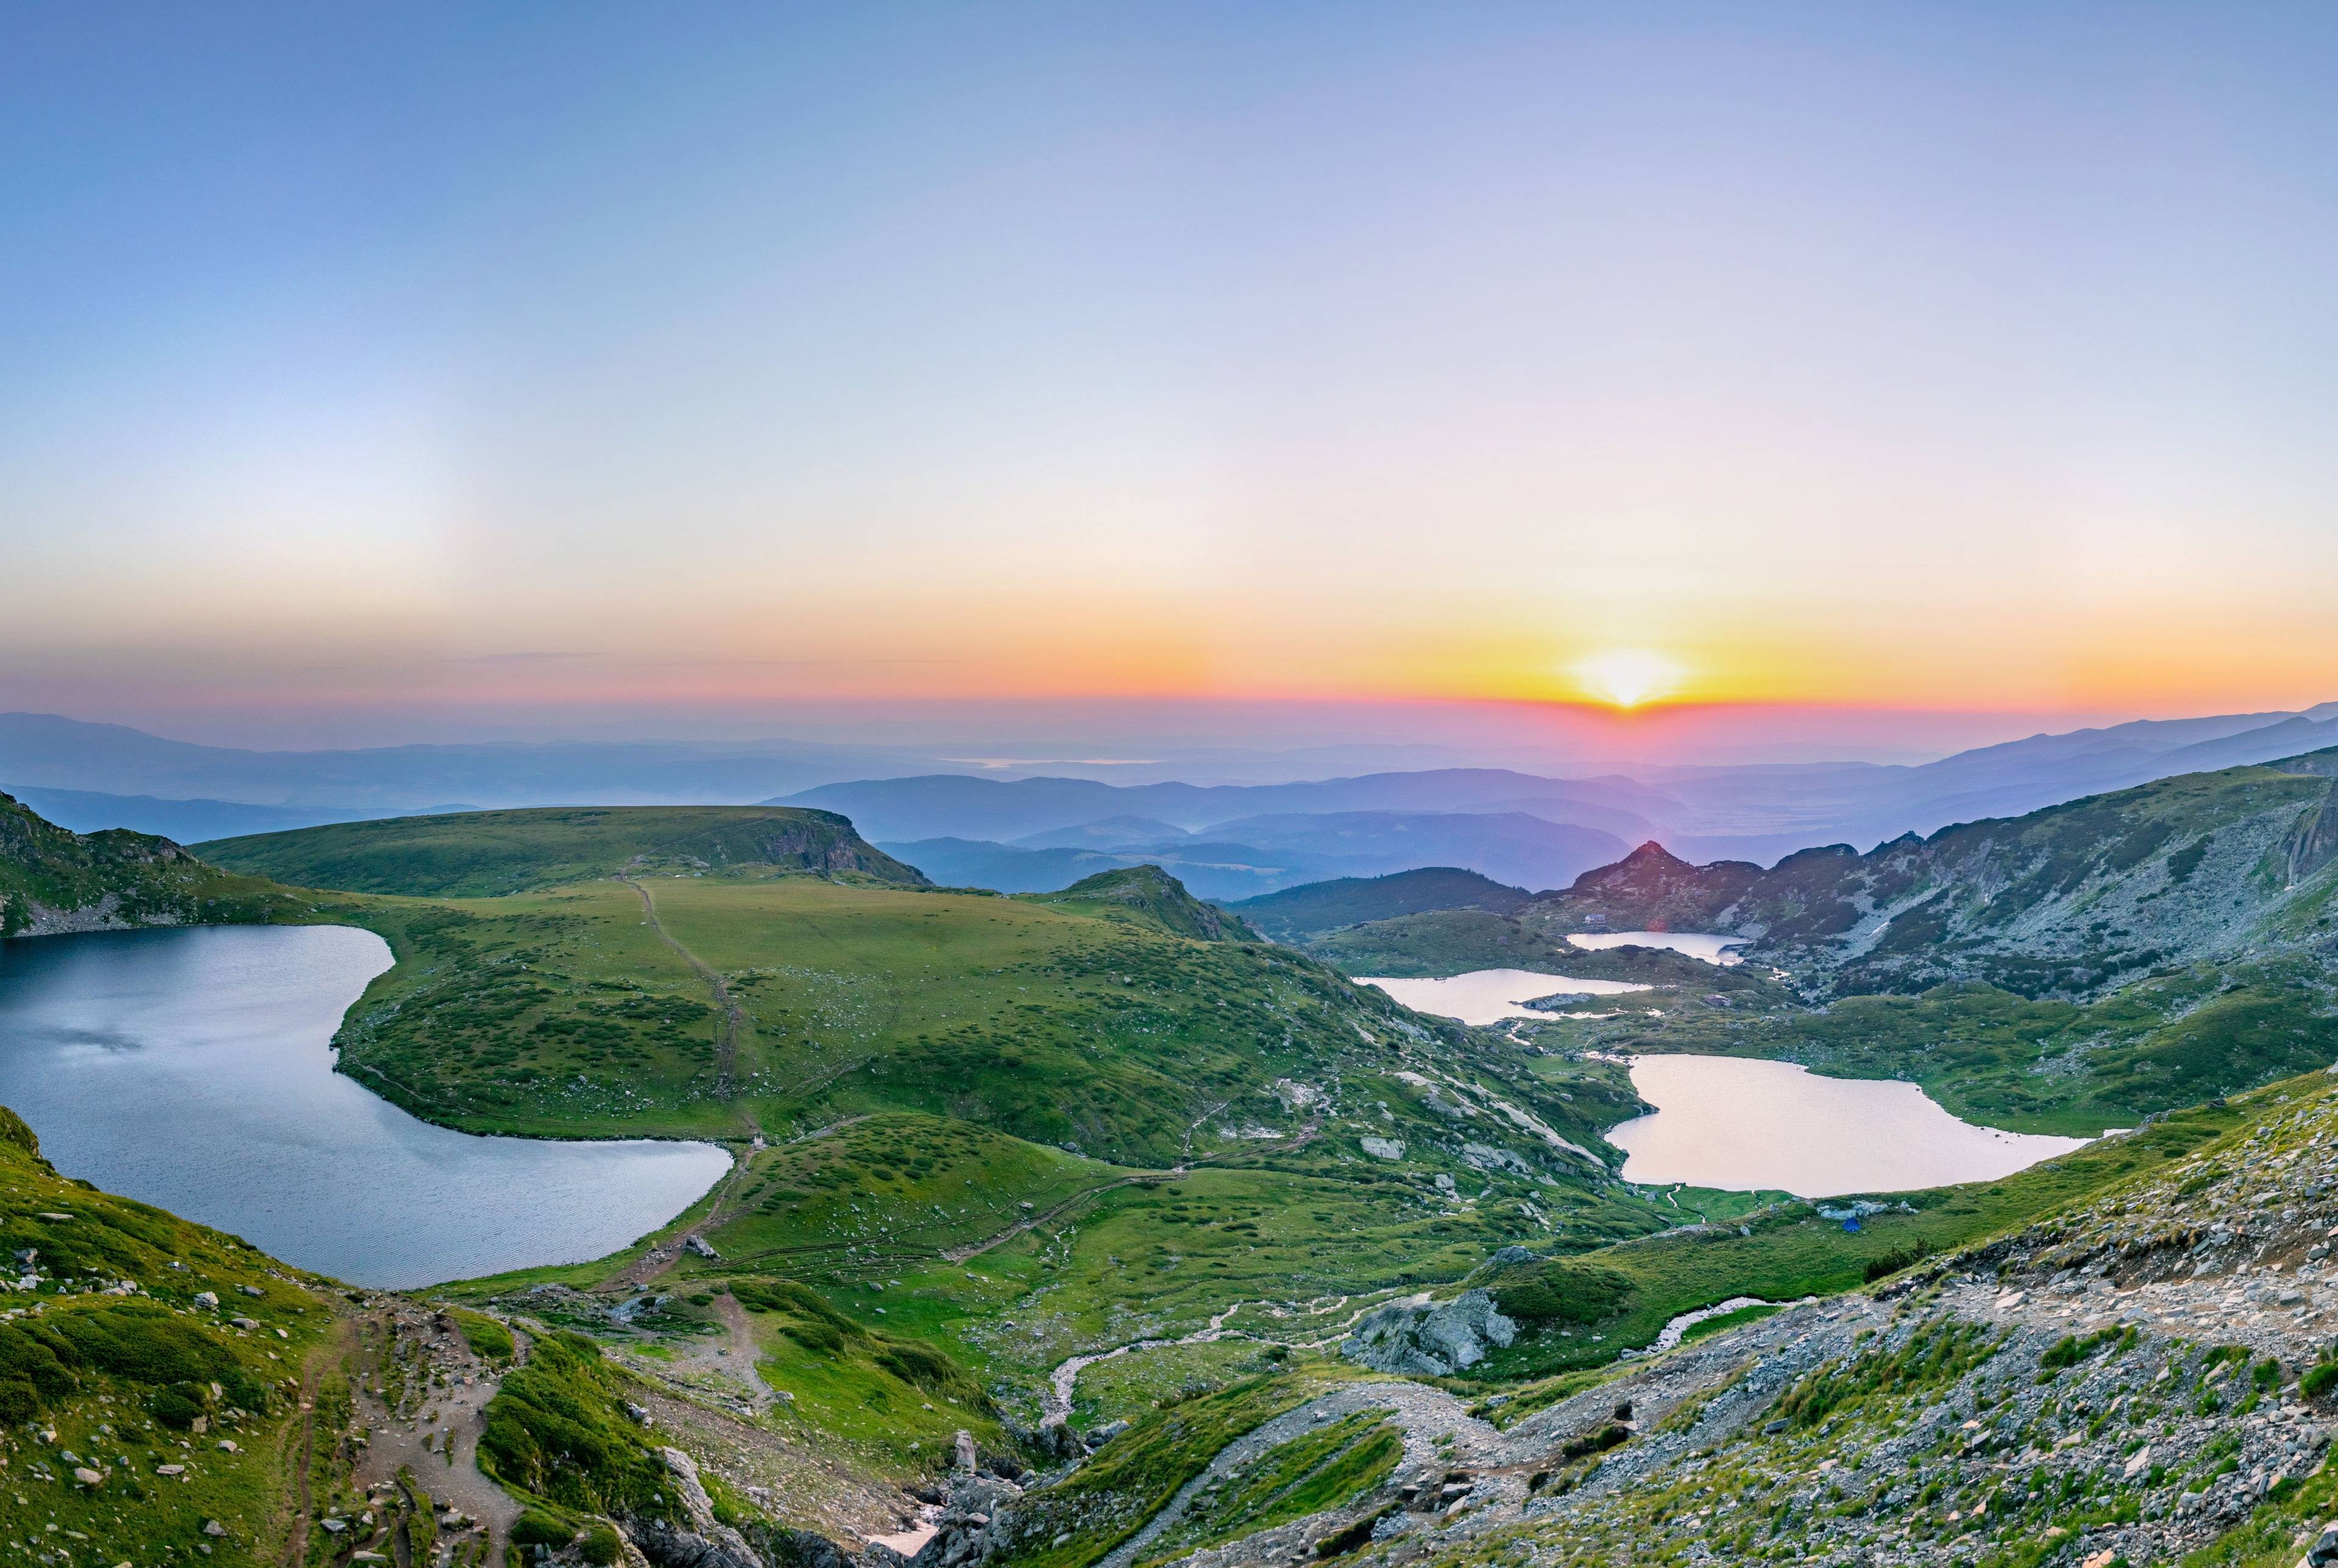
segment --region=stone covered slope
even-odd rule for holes
[[[1790,1563],[2030,1567],[2190,1563],[2291,1568],[2338,1512],[2338,1470],[2325,1469],[2338,1415],[2338,1078],[2319,1073],[2237,1100],[2234,1129],[2186,1157],[2153,1167],[2052,1217],[1845,1297],[1813,1301],[1604,1373],[1465,1399],[1420,1382],[1365,1376],[1241,1396],[1265,1423],[1184,1456],[1164,1444],[1176,1422],[1205,1430],[1210,1412],[1165,1411],[1109,1444],[1083,1467],[995,1504],[947,1544],[948,1559],[1078,1568],[1099,1563],[1251,1568],[1310,1560],[1469,1565]],[[1324,1425],[1366,1409],[1384,1411],[1405,1436],[1400,1463],[1306,1509],[1216,1532],[1187,1523]]]
[[[1981,980],[2026,995],[2092,996],[2166,966],[2292,949],[2330,959],[2338,950],[2330,896],[2338,880],[2338,752],[2319,752],[2281,763],[2180,777],[2012,818],[1957,825],[1921,840],[1911,835],[1861,855],[1843,846],[1800,851],[1767,871],[1742,862],[1691,867],[1652,843],[1526,911],[1524,920],[1552,930],[1664,928],[1732,932],[1753,939],[1752,955],[1785,966],[1817,994],[1920,990],[1950,980]]]
[[[0,937],[209,923],[241,923],[300,917],[304,911],[285,891],[259,877],[224,873],[168,839],[117,828],[84,835],[54,826],[11,797],[0,793]]]
[[[826,811],[770,807],[595,807],[468,812],[340,824],[213,841],[196,847],[220,864],[293,886],[362,893],[437,897],[486,897],[633,873],[750,872],[810,873],[905,886],[925,886],[923,875],[866,843],[845,818]]]
[[[1558,1468],[1534,1496],[1500,1500],[1439,1541],[1435,1560],[1468,1561],[1501,1541],[1534,1561],[1740,1560],[1783,1552],[1793,1562],[2157,1563],[2213,1545],[2216,1562],[2291,1563],[2338,1503],[2338,1476],[2322,1467],[2338,1425],[2338,1368],[2330,1358],[2338,1325],[2338,1273],[2329,1262],[2338,1202],[2338,1079],[2323,1074],[2274,1086],[2244,1102],[2249,1120],[2216,1143],[2041,1224],[1906,1275],[1867,1296],[1816,1305],[1699,1349],[1710,1370],[1692,1377],[1679,1357],[1616,1385],[1648,1418],[1607,1457]]]

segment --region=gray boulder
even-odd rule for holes
[[[1341,1347],[1344,1357],[1374,1370],[1429,1376],[1450,1375],[1482,1361],[1491,1349],[1511,1345],[1519,1326],[1499,1311],[1488,1291],[1479,1289],[1468,1291],[1449,1302],[1430,1304],[1390,1304],[1366,1316]]]

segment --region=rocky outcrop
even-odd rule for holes
[[[54,935],[198,923],[265,920],[299,915],[290,899],[277,889],[221,873],[169,839],[117,829],[80,835],[52,824],[5,794],[0,794],[0,936]]]
[[[935,1534],[910,1561],[911,1568],[971,1568],[988,1560],[1004,1536],[1013,1503],[1021,1496],[1022,1489],[1014,1482],[990,1475],[963,1475],[953,1478],[948,1502]]]
[[[1978,980],[2028,997],[2086,1001],[2163,967],[2313,946],[2328,939],[2330,886],[2320,875],[2338,855],[2338,806],[2328,780],[2338,755],[2319,753],[2283,762],[2179,776],[2008,818],[1952,825],[1922,839],[1911,833],[1861,855],[1843,844],[1796,851],[1768,869],[1734,861],[1694,867],[1651,843],[1528,907],[1520,920],[1548,932],[1645,928],[1734,933],[1749,939],[1748,958],[1785,968],[1810,999],[1876,993],[1914,995],[1942,984]]]
[[[764,1568],[762,1559],[738,1532],[717,1519],[692,1455],[671,1446],[658,1451],[674,1479],[675,1490],[687,1520],[687,1527],[668,1519],[634,1521],[627,1532],[635,1545],[655,1568]]]
[[[1364,1317],[1341,1348],[1343,1357],[1379,1371],[1429,1376],[1447,1376],[1479,1363],[1493,1349],[1509,1346],[1518,1335],[1518,1324],[1500,1312],[1488,1291],[1478,1288],[1445,1303],[1391,1303]]]
[[[740,1541],[733,1544],[712,1541],[694,1531],[683,1529],[670,1521],[640,1520],[630,1523],[625,1533],[629,1541],[653,1568],[766,1568],[763,1560]]]

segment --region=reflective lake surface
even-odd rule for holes
[[[1580,933],[1568,936],[1569,944],[1586,950],[1600,950],[1629,946],[1672,950],[1719,965],[1734,965],[1743,961],[1733,949],[1744,946],[1747,939],[1715,934],[1635,931],[1616,933]]]
[[[25,1117],[60,1171],[223,1230],[302,1267],[371,1286],[407,1286],[601,1256],[662,1225],[710,1189],[731,1163],[716,1145],[649,1141],[570,1142],[474,1136],[424,1123],[333,1071],[329,1040],[345,1011],[392,959],[381,938],[353,927],[210,927],[19,939],[0,944],[0,1101]]]
[[[1612,995],[1649,990],[1645,984],[1577,978],[1514,969],[1488,969],[1441,979],[1398,978],[1360,978],[1358,983],[1378,987],[1406,1006],[1473,1024],[1489,1024],[1508,1017],[1548,1018],[1551,1014],[1526,1007],[1522,1003],[1558,994]]]
[[[1807,1199],[1849,1193],[1907,1191],[1998,1178],[2082,1146],[2089,1140],[2007,1132],[1961,1122],[1911,1083],[1822,1077],[1789,1063],[1668,1054],[1636,1057],[1629,1071],[1636,1092],[1658,1111],[1610,1130],[1607,1140],[1628,1155],[1621,1174],[1633,1182],[1689,1184],[1734,1190],[1782,1190]]]

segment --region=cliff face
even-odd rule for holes
[[[117,829],[83,835],[57,827],[5,794],[0,794],[0,936],[34,936],[201,923],[267,920],[293,913],[291,900],[262,881],[220,872],[169,839]]]

